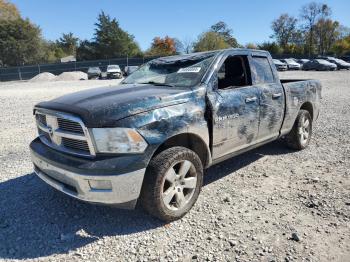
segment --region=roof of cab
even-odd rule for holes
[[[228,49],[214,50],[212,51],[198,52],[187,54],[176,55],[163,57],[156,58],[151,61],[153,63],[158,64],[162,64],[173,63],[180,60],[183,61],[187,61],[203,59],[211,57],[216,55],[228,53],[234,51],[247,53],[262,54],[267,55],[270,53],[264,50],[249,49],[243,48],[230,48]]]

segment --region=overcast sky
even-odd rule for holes
[[[225,22],[233,29],[234,35],[240,44],[245,44],[249,42],[256,43],[268,40],[272,33],[270,27],[272,20],[285,12],[298,17],[301,6],[311,1],[297,0],[265,0],[261,1],[257,0],[244,1],[218,0],[213,1],[205,0],[177,0],[173,1],[139,0],[130,1],[92,0],[9,0],[17,5],[22,15],[40,26],[44,37],[50,40],[55,40],[60,37],[62,33],[72,32],[81,39],[92,39],[94,32],[94,26],[98,13],[102,10],[119,21],[123,29],[134,35],[142,50],[146,50],[155,36],[163,36],[168,35],[182,40],[187,39],[195,40],[200,33],[206,30],[213,24],[221,20]],[[350,0],[335,0],[333,1],[322,1],[327,4],[333,9],[333,18],[345,25],[350,27]]]

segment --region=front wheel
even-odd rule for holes
[[[183,147],[174,147],[165,150],[153,158],[149,163],[143,184],[140,201],[143,207],[152,215],[164,221],[170,222],[178,219],[184,216],[192,207],[195,203],[201,190],[203,179],[203,167],[198,155],[191,150]]]
[[[288,146],[293,149],[300,150],[301,150],[307,147],[311,139],[312,131],[312,119],[310,113],[306,110],[300,110],[298,114],[297,118],[292,129],[288,135],[286,137],[286,141]]]

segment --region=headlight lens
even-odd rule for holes
[[[136,130],[129,128],[93,128],[92,131],[97,149],[98,152],[103,153],[142,153],[147,147],[147,142],[143,138]]]

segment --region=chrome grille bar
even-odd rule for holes
[[[84,132],[80,124],[67,119],[58,118],[58,125],[60,128],[71,132],[84,134]]]
[[[75,116],[61,112],[39,108],[35,108],[36,121],[41,141],[47,145],[57,150],[76,155],[91,157],[96,155],[94,147],[91,139],[90,132],[85,126],[81,119]]]

